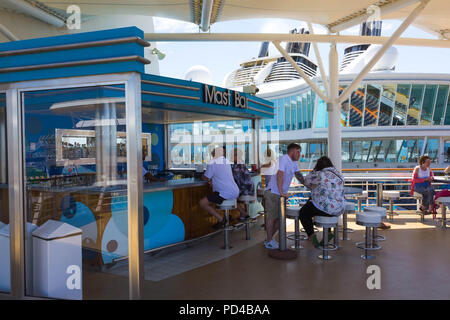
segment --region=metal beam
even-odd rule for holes
[[[314,83],[310,78],[297,64],[287,52],[284,48],[282,48],[279,42],[272,42],[275,46],[284,57],[290,62],[293,67],[300,75],[311,88],[312,89],[317,93],[324,102],[328,101],[328,99],[324,94]]]
[[[214,1],[212,0],[203,0],[202,3],[202,7],[201,22],[200,26],[202,31],[205,32],[209,30],[210,26],[213,5]]]
[[[313,46],[320,72],[322,78],[322,82],[324,86],[325,90],[325,94],[328,95],[330,91],[328,81],[323,64],[319,50],[316,42],[313,42]],[[311,34],[315,34],[314,31],[312,24],[308,21],[308,27]]]
[[[16,41],[21,40],[13,34],[9,29],[4,26],[5,25],[0,24],[0,33],[2,34],[11,41]]]
[[[23,0],[2,0],[7,6],[22,13],[33,17],[37,19],[59,28],[63,27],[65,25],[65,21],[58,17],[47,12],[43,10],[38,7],[34,6],[27,2]]]
[[[338,35],[306,34],[279,34],[271,33],[269,34],[259,33],[183,33],[145,33],[144,39],[151,42],[170,41],[218,41],[216,42],[225,41],[262,42],[266,41],[273,42],[310,42],[329,43],[333,42],[351,44],[384,44],[392,37],[366,36],[346,36]],[[394,41],[394,45],[411,46],[417,46],[443,48],[450,48],[450,40],[441,40],[417,38],[399,38]]]
[[[334,23],[328,24],[330,33],[334,33],[342,31],[359,24],[365,21],[369,20],[372,15],[370,12],[366,12],[366,13],[342,22],[338,24]],[[380,18],[388,14],[402,9],[406,7],[410,6],[419,2],[421,0],[400,0],[384,5],[379,6],[380,10]]]
[[[414,20],[425,7],[430,0],[423,0],[420,5],[417,6],[403,22],[389,39],[383,45],[359,74],[352,82],[342,93],[339,98],[339,102],[341,103],[347,99],[350,95],[353,90],[358,86],[364,77],[365,77],[384,54],[394,43]]]

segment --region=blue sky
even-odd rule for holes
[[[166,54],[166,58],[160,61],[160,75],[183,79],[189,68],[194,65],[202,65],[209,69],[212,75],[213,83],[220,86],[227,73],[237,68],[241,62],[257,56],[260,45],[260,42],[158,42],[157,47]],[[399,52],[399,58],[396,68],[397,72],[442,73],[450,73],[450,49],[413,47],[409,46],[396,46]],[[222,22],[211,25],[211,33],[288,33],[289,29],[307,27],[305,22],[286,19],[253,19]],[[198,26],[193,24],[170,19],[154,18],[155,32],[166,33],[198,32]],[[434,40],[435,37],[411,25],[404,33],[402,37],[430,38]],[[392,34],[401,22],[393,20],[383,21],[382,36],[388,36]],[[324,65],[328,69],[328,58],[329,44],[318,44]],[[359,25],[340,33],[344,35],[357,35],[359,31]],[[338,44],[339,61],[341,60],[346,44]],[[313,25],[315,32],[325,34],[325,29],[318,25]],[[269,54],[278,54],[272,43],[269,48]],[[315,60],[314,50],[311,46],[310,56]]]

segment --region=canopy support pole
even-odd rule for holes
[[[331,44],[329,55],[329,68],[330,84],[329,99],[327,103],[328,125],[328,157],[330,158],[336,169],[340,171],[342,169],[341,148],[341,126],[340,121],[341,103],[338,101],[339,97],[338,84],[339,80],[338,65],[338,56],[336,43],[335,42]]]
[[[278,50],[286,59],[286,60],[290,62],[293,67],[300,75],[311,88],[311,89],[315,91],[318,96],[324,101],[328,102],[328,99],[324,94],[314,83],[309,77],[297,64],[292,58],[286,51],[285,49],[281,47],[280,43],[274,41],[273,43]]]
[[[203,0],[202,5],[201,24],[201,29],[203,32],[207,32],[209,30],[210,26],[211,19],[212,13],[213,4],[213,0]]]
[[[389,39],[383,45],[369,62],[347,88],[343,91],[339,98],[339,103],[345,101],[361,82],[364,77],[368,74],[373,67],[380,59],[384,54],[394,43],[401,35],[405,31],[407,27],[409,27],[419,14],[425,7],[428,4],[429,0],[423,0],[410,14],[403,22]]]

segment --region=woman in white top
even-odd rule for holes
[[[411,193],[416,192],[422,195],[422,204],[420,210],[425,214],[431,214],[433,210],[433,202],[435,191],[431,183],[433,180],[433,174],[430,169],[431,163],[431,159],[425,155],[420,157],[419,162],[419,166],[416,166],[413,172],[413,176],[411,189]]]

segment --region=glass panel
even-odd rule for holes
[[[8,187],[8,177],[6,135],[6,93],[0,93],[0,292],[9,293],[11,289],[10,286],[10,253],[9,220]]]
[[[297,108],[296,100],[296,96],[292,96],[291,99],[291,117],[290,115],[291,123],[291,128],[292,130],[296,130],[297,128],[297,118],[296,114]]]
[[[398,84],[397,89],[395,100],[395,110],[392,125],[405,125],[406,123],[406,119],[407,107],[409,104],[409,97],[411,89],[411,85]]]
[[[274,117],[271,121],[272,126],[272,130],[274,131],[278,129],[278,99],[277,99],[275,100],[274,101]]]
[[[284,113],[285,121],[285,125],[286,131],[292,130],[291,129],[291,106],[290,97],[286,97],[285,100],[285,115]]]
[[[298,129],[302,129],[303,128],[302,123],[302,99],[301,95],[297,95],[297,117]]]
[[[428,138],[427,143],[426,152],[433,162],[437,162],[438,158],[439,143],[439,139],[431,138],[433,139]]]
[[[350,106],[349,103],[349,99],[346,99],[341,105],[341,125],[344,127],[348,126],[347,125],[347,120]],[[340,95],[347,86],[345,85],[341,85],[343,86],[339,86],[339,93]]]
[[[350,109],[349,127],[359,127],[362,125],[363,109],[364,105],[365,87],[364,85],[360,85],[356,91],[352,92],[351,96]]]
[[[408,114],[407,119],[407,125],[417,125],[419,119],[424,89],[424,85],[419,85],[413,84],[412,87],[409,102]]]
[[[444,142],[444,160],[446,163],[450,163],[450,140],[448,140]]]
[[[302,120],[303,118],[303,128],[308,128],[308,109],[307,96],[305,92],[302,96],[303,115]]]
[[[420,125],[431,125],[432,118],[435,101],[436,101],[437,85],[426,85],[426,87],[423,102]]]
[[[398,148],[397,151],[397,162],[407,162],[408,160],[408,144],[407,140],[397,140],[401,142],[397,143]]]
[[[284,131],[285,129],[285,120],[285,103],[284,99],[280,99],[279,110],[278,116],[279,126],[279,131]]]
[[[326,106],[325,102],[321,99],[319,97],[318,106],[316,117],[316,128],[324,128],[325,126],[325,122]],[[304,108],[304,112],[305,110],[307,108]]]
[[[350,160],[350,141],[343,140],[342,145],[342,161],[345,162],[349,162]]]
[[[449,94],[447,102],[446,114],[445,115],[444,125],[450,125],[450,94]]]
[[[387,140],[383,142],[385,149],[385,161],[388,162],[396,162],[397,160],[397,153],[399,142],[399,140]]]
[[[311,90],[308,94],[308,128],[311,128],[312,126],[313,115],[315,99],[315,93],[312,91]],[[327,118],[327,113],[326,115],[326,120]]]
[[[438,93],[433,117],[433,125],[443,125],[444,123],[444,115],[447,98],[449,89],[449,86],[443,85],[439,85]]]
[[[378,114],[378,108],[380,99],[380,90],[378,86],[368,84],[367,87],[366,92],[365,105],[364,122],[364,126],[374,126],[377,124]]]
[[[385,160],[385,150],[384,145],[386,141],[378,141],[378,140],[373,142],[372,152],[373,154],[373,161],[376,162],[384,162]]]
[[[408,162],[418,162],[418,157],[419,153],[418,146],[418,140],[416,139],[412,140],[408,140],[407,142],[408,154]]]
[[[351,144],[351,162],[361,162],[362,160],[362,142],[360,141],[352,141]]]
[[[22,97],[24,112],[25,139],[26,219],[25,233],[26,293],[34,296],[69,299],[79,299],[94,294],[99,299],[102,285],[99,272],[108,272],[109,281],[127,277],[127,260],[119,262],[115,259],[128,256],[127,177],[125,89],[124,84],[103,86],[60,89],[25,92]],[[128,298],[128,280],[121,285],[114,285],[118,298]],[[151,141],[147,136],[148,143],[145,147],[149,154],[144,154],[145,160],[149,160]],[[117,263],[121,270],[104,268],[99,266],[111,266]]]
[[[391,121],[393,113],[395,101],[396,85],[394,84],[387,84],[383,85],[383,89],[380,104],[380,115],[378,125],[381,126],[387,126],[391,125]]]

